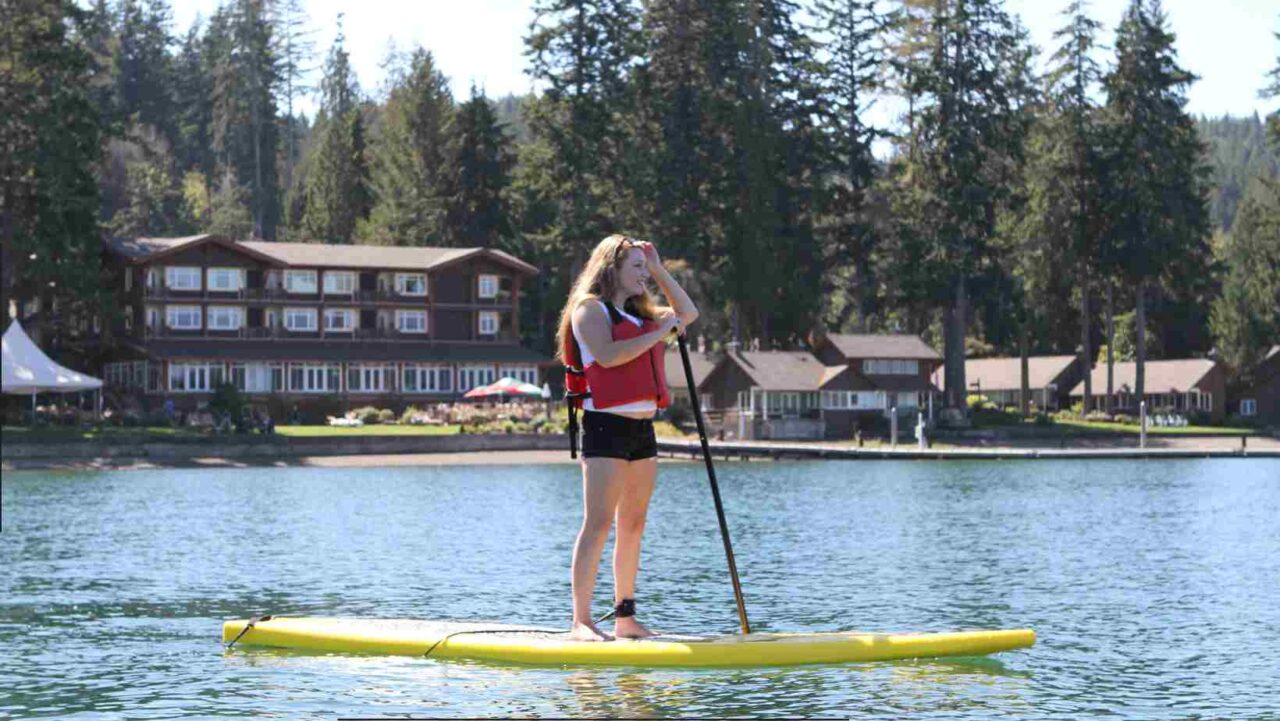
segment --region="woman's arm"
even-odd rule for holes
[[[611,367],[623,364],[643,354],[680,324],[678,316],[669,316],[659,319],[659,329],[627,340],[617,341],[612,339],[611,321],[605,309],[599,303],[583,302],[574,312],[573,321],[577,328],[582,342],[598,364],[604,367]]]
[[[699,312],[689,296],[664,267],[653,244],[646,241],[641,243],[651,276],[656,282],[684,327],[691,325],[699,316]]]

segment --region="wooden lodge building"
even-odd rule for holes
[[[1031,403],[1035,410],[1051,412],[1069,405],[1069,394],[1074,386],[1083,379],[1079,357],[1071,355],[1028,356],[1028,385]],[[995,405],[1003,407],[1019,407],[1022,378],[1020,357],[995,357],[965,360],[965,377],[971,393],[984,396]],[[933,379],[938,388],[945,391],[945,368],[940,366],[934,373]]]
[[[1149,414],[1168,409],[1178,413],[1205,412],[1212,423],[1220,423],[1225,419],[1226,371],[1222,363],[1209,359],[1178,359],[1174,360],[1150,360],[1145,363],[1145,379],[1144,396]],[[1116,412],[1136,415],[1140,414],[1139,399],[1135,396],[1136,362],[1115,362],[1113,366],[1113,395],[1111,408]],[[1097,407],[1104,407],[1107,390],[1107,365],[1099,362],[1092,370],[1092,389]],[[1071,391],[1072,402],[1083,399],[1084,384],[1082,379]]]
[[[467,390],[507,375],[529,383],[542,383],[542,370],[551,360],[520,346],[518,321],[521,286],[538,269],[502,251],[480,248],[396,247],[236,241],[213,234],[179,238],[109,239],[106,243],[106,264],[122,282],[117,295],[124,312],[123,327],[113,329],[121,354],[104,367],[105,380],[110,388],[172,398],[180,409],[194,407],[227,380],[252,397],[280,393],[295,402],[339,394],[354,402],[391,397],[404,403],[458,399]]]

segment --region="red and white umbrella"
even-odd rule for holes
[[[464,398],[484,398],[496,396],[525,396],[542,398],[542,389],[535,385],[522,382],[510,377],[504,377],[491,384],[471,389],[464,394]]]

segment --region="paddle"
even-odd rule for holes
[[[724,513],[697,393],[690,360],[684,335],[676,334],[681,355],[703,453],[727,559],[735,596],[739,618],[743,634],[750,634],[750,629],[726,519]]]

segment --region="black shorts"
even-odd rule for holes
[[[587,410],[583,414],[582,423],[583,433],[582,454],[583,458],[603,457],[633,461],[657,457],[656,437],[652,419],[635,419],[612,413]]]

